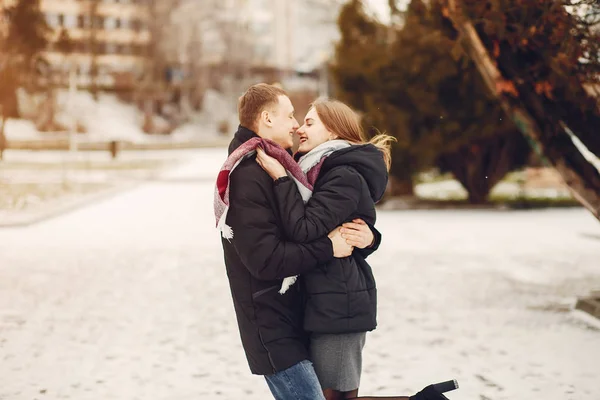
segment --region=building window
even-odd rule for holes
[[[78,73],[81,75],[86,75],[90,73],[90,65],[86,63],[81,63],[83,64],[79,64],[78,69]]]
[[[59,25],[59,20],[58,16],[59,15],[47,13],[45,17],[46,17],[46,21],[49,26],[52,27],[58,27]]]
[[[86,50],[86,43],[82,41],[77,41],[74,46],[74,52],[84,53]]]
[[[96,16],[94,20],[94,27],[97,28],[102,28],[104,27],[105,17],[101,16]],[[87,20],[86,22],[90,21],[89,20],[89,16]],[[89,28],[89,23],[88,26]]]
[[[111,30],[116,28],[116,22],[115,18],[111,17],[106,17],[104,20],[104,28],[108,30]]]
[[[143,29],[145,25],[144,24],[141,20],[138,19],[134,19],[130,21],[130,24],[131,28],[137,32],[139,32]]]
[[[62,27],[64,26],[64,15],[62,14],[58,14],[58,25]]]
[[[73,15],[74,14],[64,15],[63,25],[64,27],[69,28],[74,28],[78,25],[77,16]]]

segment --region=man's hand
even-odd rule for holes
[[[375,239],[373,233],[367,224],[361,219],[356,219],[351,222],[343,224],[341,228],[341,233],[347,244],[361,249],[372,246]]]
[[[335,258],[343,258],[348,257],[352,254],[354,247],[348,244],[346,240],[342,236],[340,230],[340,226],[331,232],[330,232],[328,236],[332,243],[333,249],[333,253]]]

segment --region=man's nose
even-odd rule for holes
[[[299,126],[299,125],[298,121],[294,118],[294,124],[293,129],[298,130]]]

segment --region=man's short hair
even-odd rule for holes
[[[259,129],[257,124],[260,114],[268,107],[277,104],[281,95],[287,96],[287,93],[282,89],[276,86],[263,83],[252,85],[239,99],[238,106],[239,124],[255,132]]]

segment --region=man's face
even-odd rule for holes
[[[287,96],[281,95],[278,102],[269,112],[270,125],[261,136],[274,141],[285,149],[291,148],[293,145],[293,136],[299,125],[294,116],[294,108],[290,100]]]

